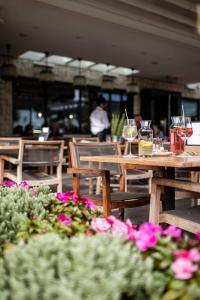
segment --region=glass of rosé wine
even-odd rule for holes
[[[186,142],[188,138],[192,136],[193,132],[192,126],[191,119],[190,117],[186,117],[182,116],[181,119],[180,125],[177,129],[177,135],[183,140],[184,144],[184,152],[180,155],[184,157],[187,156],[189,156],[189,153],[186,152],[185,149]]]

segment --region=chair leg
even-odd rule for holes
[[[124,221],[125,215],[125,209],[123,208],[119,208],[118,211],[118,216],[120,220]]]
[[[58,183],[60,184],[57,185],[57,192],[61,192],[62,194],[62,181]]]

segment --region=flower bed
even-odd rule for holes
[[[15,240],[20,238],[27,239],[33,235],[42,234],[49,232],[55,232],[67,237],[82,233],[86,233],[89,228],[93,217],[101,216],[101,212],[97,209],[94,204],[87,199],[75,196],[72,192],[64,193],[52,193],[48,187],[42,186],[35,188],[29,188],[25,182],[21,183],[20,186],[12,185],[11,181],[7,181],[4,186],[0,186],[0,248],[5,247],[5,244],[15,242]]]
[[[0,228],[0,243],[3,250],[0,262],[0,300],[51,300],[55,299],[64,300],[72,299],[79,300],[144,300],[148,299],[153,300],[200,300],[200,233],[196,239],[190,239],[177,228],[170,226],[164,229],[147,222],[136,228],[129,220],[122,222],[112,216],[105,218],[100,217],[100,213],[92,202],[87,199],[75,196],[72,192],[52,194],[47,186],[31,189],[24,183],[20,186],[0,187],[0,223],[4,225]]]

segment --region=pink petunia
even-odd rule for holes
[[[186,280],[191,278],[193,274],[197,269],[197,267],[190,259],[182,257],[178,258],[177,258],[175,262],[173,262],[171,267],[173,272],[175,273],[175,278],[178,279]]]
[[[92,209],[96,208],[96,205],[91,201],[87,199],[84,201],[84,205],[87,207],[88,207]]]
[[[143,252],[148,250],[150,248],[154,247],[157,243],[158,239],[157,234],[153,232],[150,232],[143,230],[139,231],[138,231],[134,234],[136,246],[139,250]]]
[[[91,200],[90,200],[87,198],[81,197],[77,200],[81,200],[83,204],[87,207],[92,209],[97,207],[96,206]]]
[[[106,219],[110,225],[112,225],[116,222],[117,218],[114,216],[110,216],[106,218]]]
[[[21,187],[27,187],[28,189],[29,185],[26,181],[22,181],[19,185]]]
[[[100,232],[106,232],[107,230],[111,228],[111,226],[108,221],[104,218],[93,218],[91,224],[91,226],[95,231]]]
[[[178,228],[173,225],[170,225],[169,227],[164,230],[163,230],[162,234],[165,236],[171,236],[171,237],[179,239],[181,237],[182,233],[181,229]]]
[[[86,233],[87,236],[91,236],[92,234],[91,230],[89,229],[87,229],[85,233]]]
[[[62,224],[68,226],[66,225],[70,225],[72,221],[71,218],[63,213],[60,213],[58,216],[58,222]]]
[[[16,184],[12,181],[8,180],[7,180],[3,182],[3,186],[6,187],[11,187]]]
[[[196,236],[197,240],[199,240],[200,242],[200,232],[197,232]]]
[[[177,257],[175,258],[185,258],[190,260],[194,262],[200,261],[200,254],[197,248],[191,248],[193,249],[182,251],[177,251],[173,254]]]
[[[143,231],[151,233],[162,233],[162,228],[160,227],[162,226],[156,225],[152,223],[145,222],[145,224],[144,222],[141,226],[140,224],[139,231]]]
[[[128,228],[125,223],[117,219],[116,219],[111,226],[112,233],[116,233],[120,236],[127,236],[128,234]]]
[[[69,192],[63,193],[57,192],[56,194],[56,198],[61,201],[64,202],[66,202],[72,199],[73,193],[74,192]]]
[[[128,229],[127,238],[129,240],[133,240],[135,238],[136,230],[136,226],[132,224],[132,223],[128,218],[126,221],[127,231]]]

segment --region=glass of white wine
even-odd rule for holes
[[[137,127],[134,119],[126,119],[125,122],[123,129],[123,131],[122,135],[128,142],[129,149],[129,153],[125,156],[127,157],[131,157],[130,158],[134,156],[132,153],[131,148],[131,142],[133,142],[136,137],[138,133],[137,131]]]

